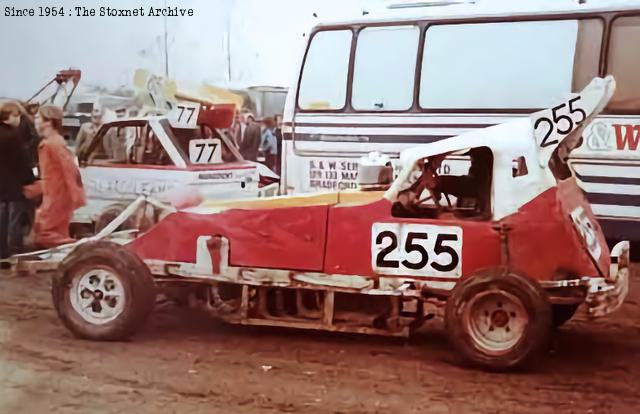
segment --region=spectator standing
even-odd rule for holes
[[[236,148],[239,148],[243,137],[246,126],[244,122],[243,117],[240,111],[236,110],[234,117],[234,121],[231,130],[231,134]]]
[[[69,227],[74,211],[86,203],[85,195],[79,170],[76,164],[74,155],[66,145],[64,139],[60,133],[62,125],[63,113],[59,107],[52,105],[46,105],[41,107],[36,118],[36,127],[42,138],[38,148],[42,186],[42,204],[36,213],[35,234],[36,244],[41,248],[48,248],[74,241],[69,235]]]
[[[275,124],[274,134],[276,139],[277,145],[277,152],[276,165],[273,171],[280,175],[281,162],[282,160],[282,118],[280,115],[276,115],[275,120]]]
[[[248,115],[246,119],[247,120],[245,129],[241,137],[241,141],[239,144],[239,150],[244,159],[253,161],[257,160],[258,153],[261,143],[261,129],[258,123],[256,123],[252,115]]]
[[[262,134],[261,149],[265,156],[265,165],[271,169],[272,171],[276,171],[276,166],[278,153],[277,142],[274,132],[275,123],[272,118],[267,118],[264,120],[265,128]]]
[[[9,102],[0,106],[0,260],[9,257],[13,252],[21,250],[24,234],[22,230],[21,221],[25,199],[22,191],[25,186],[33,183],[35,179],[33,174],[32,163],[28,151],[29,144],[24,134],[28,125],[24,126],[23,121],[27,121],[19,104],[13,102]]]
[[[20,200],[15,203],[15,209],[13,209],[10,221],[10,240],[13,240],[13,250],[16,254],[24,249],[24,243],[26,236],[30,233],[34,223],[36,207],[36,202],[24,196]],[[30,170],[29,174],[30,180],[34,177],[35,172],[38,165],[38,147],[40,139],[35,128],[32,116],[20,105],[21,115],[18,136],[26,151]]]
[[[34,119],[22,105],[15,103],[19,108],[21,114],[20,118],[19,133],[21,137],[21,141],[27,152],[28,159],[31,168],[37,167],[38,164],[37,151],[40,139],[34,124]]]
[[[109,159],[114,162],[125,162],[127,159],[127,127],[122,127],[118,128],[110,128],[104,136],[103,139],[103,147]]]
[[[95,107],[92,112],[91,118],[90,122],[82,124],[76,137],[75,147],[75,151],[78,158],[83,158],[82,155],[89,147],[93,138],[101,126],[102,124],[103,114],[101,108]]]

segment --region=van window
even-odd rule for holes
[[[312,39],[307,54],[300,84],[298,103],[302,109],[325,110],[340,109],[345,106],[347,81],[352,35],[351,30],[336,30],[332,31],[322,31],[315,34]]]
[[[395,27],[372,27],[361,30],[358,35],[354,67],[352,99],[352,107],[357,110],[405,110],[412,107],[416,61],[420,29],[416,26],[397,26]]]
[[[573,92],[580,91],[590,83],[594,77],[599,76],[599,67],[604,26],[602,19],[584,19],[578,21],[578,35],[574,61],[572,89]]]
[[[430,109],[444,108],[523,109],[547,107],[559,100],[572,90],[574,76],[573,71],[579,22],[572,20],[555,21],[502,22],[431,26],[426,32],[425,45],[423,58],[419,101],[422,107]],[[598,69],[597,60],[581,49],[579,58],[591,67],[587,72],[596,76]],[[599,40],[594,47],[599,50]],[[590,75],[581,75],[584,79]]]
[[[640,109],[640,46],[640,16],[619,17],[613,21],[609,47],[607,72],[615,77],[616,83],[616,91],[609,104],[609,108],[620,110],[636,110]]]

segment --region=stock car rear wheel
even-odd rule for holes
[[[534,357],[547,345],[552,328],[552,310],[545,293],[537,283],[515,273],[497,268],[479,273],[456,286],[446,305],[445,314],[445,325],[450,341],[465,362],[490,370],[504,370],[524,365]]]
[[[123,340],[133,335],[146,321],[155,304],[156,288],[154,281],[146,265],[134,254],[122,246],[110,242],[98,241],[84,243],[72,251],[62,262],[52,281],[52,296],[55,308],[64,325],[77,337],[93,340]]]

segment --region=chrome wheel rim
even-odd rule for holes
[[[126,299],[124,287],[119,277],[112,270],[105,268],[96,268],[88,271],[78,278],[74,278],[71,288],[70,297],[71,304],[74,310],[86,321],[92,324],[99,325],[105,324],[115,319],[123,312]]]
[[[529,322],[529,318],[526,308],[520,299],[509,293],[498,290],[494,290],[477,294],[468,304],[465,314],[465,325],[470,336],[477,348],[490,355],[500,355],[508,352],[519,343],[524,336]]]

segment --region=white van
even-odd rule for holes
[[[588,1],[583,4],[571,1],[544,3],[545,11],[540,11],[540,4],[513,2],[508,10],[489,5],[455,5],[444,7],[389,8],[382,13],[369,13],[362,20],[318,25],[311,31],[298,78],[287,96],[283,125],[282,190],[288,193],[354,188],[358,158],[372,151],[378,151],[396,159],[402,149],[526,116],[542,108],[554,107],[552,116],[562,129],[579,116],[570,105],[557,105],[568,92],[580,91],[593,77],[612,74],[617,82],[617,90],[603,114],[585,130],[580,148],[572,152],[570,162],[607,236],[611,239],[640,240],[640,1]],[[463,173],[468,164],[462,157],[450,157],[442,166],[440,174]],[[536,132],[550,135],[551,122],[538,122]]]

